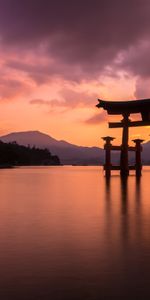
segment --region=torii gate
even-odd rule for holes
[[[141,153],[142,149],[141,144],[144,140],[138,139],[133,140],[135,143],[135,147],[128,147],[129,133],[129,127],[146,126],[150,126],[150,99],[135,100],[127,101],[106,101],[98,99],[99,103],[96,105],[98,108],[102,108],[107,111],[108,115],[122,115],[123,119],[119,122],[109,122],[109,128],[123,128],[122,141],[121,146],[112,146],[111,141],[115,138],[107,136],[102,139],[106,141],[104,148],[106,153],[104,169],[107,177],[111,176],[111,170],[120,170],[121,176],[129,176],[129,170],[136,170],[136,176],[141,176],[142,163],[141,162]],[[111,150],[121,150],[120,161],[120,166],[111,166]],[[136,157],[136,162],[134,166],[129,166],[128,159],[128,151],[135,151]],[[137,121],[131,121],[129,118],[130,114],[141,113],[141,120]]]

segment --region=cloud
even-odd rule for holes
[[[79,107],[90,107],[94,105],[95,105],[96,100],[98,97],[99,96],[95,93],[91,93],[87,91],[80,91],[74,90],[67,88],[65,88],[60,91],[60,94],[63,99],[63,103],[62,105],[66,107],[74,108]]]
[[[56,59],[50,60],[46,55],[44,61],[39,59],[37,58],[39,57],[34,57],[34,61],[28,61],[25,54],[23,58],[24,62],[22,62],[22,58],[16,59],[10,59],[8,58],[5,63],[5,67],[9,68],[11,70],[9,71],[16,70],[19,72],[21,71],[25,73],[33,80],[39,85],[40,84],[44,84],[55,78],[56,80],[59,79],[63,78],[67,80],[72,81],[78,82],[82,79],[83,79],[85,75],[81,68],[77,65],[72,68],[72,64],[66,64],[62,61],[58,63]],[[86,78],[86,79],[90,79],[90,77],[87,73]]]
[[[95,106],[96,100],[98,97],[99,96],[95,93],[91,93],[87,91],[80,91],[74,90],[70,88],[62,88],[59,92],[59,98],[57,99],[45,100],[47,99],[32,99],[28,102],[33,105],[44,105],[54,107],[63,107],[69,109],[75,109],[81,107],[79,108],[90,107]]]
[[[100,112],[99,111],[91,117],[86,120],[85,121],[86,124],[91,125],[97,125],[103,123],[105,121],[107,121],[107,115],[104,111]]]
[[[150,77],[150,60],[148,59],[150,51],[150,40],[143,40],[145,41],[140,41],[136,44],[130,47],[126,50],[123,50],[118,56],[118,61],[116,58],[116,67],[117,67],[131,73],[135,76],[140,76],[144,78]]]
[[[23,96],[27,96],[31,90],[30,85],[29,85],[23,81],[10,79],[5,78],[1,78],[0,81],[0,101],[10,101],[15,100]]]
[[[146,78],[140,78],[142,77],[138,78],[136,82],[135,97],[138,99],[146,98],[150,98],[150,77]]]
[[[51,101],[47,100],[39,99],[33,99],[29,101],[31,103],[29,104],[38,105],[51,105]]]
[[[84,82],[91,84],[92,80],[98,83],[106,76],[114,79],[119,82],[120,72],[124,72],[126,76],[131,75],[137,78],[135,97],[148,95],[148,90],[144,82],[144,78],[147,83],[150,77],[150,64],[149,60],[150,44],[149,35],[150,37],[150,4],[149,0],[130,0],[124,1],[116,0],[112,1],[108,0],[78,0],[74,1],[66,0],[57,0],[53,1],[45,0],[0,0],[0,57],[3,62],[3,66],[7,71],[8,78],[1,85],[1,97],[5,99],[25,94],[26,95],[30,89],[29,81],[33,83],[30,103],[36,105],[43,105],[57,107],[61,106],[67,109],[73,109],[79,107],[90,107],[95,105],[95,100],[100,94],[76,88],[72,88],[73,84],[77,84],[78,88]],[[60,82],[58,97],[47,98],[46,96],[37,95],[35,91],[40,85],[51,85],[52,80]],[[111,81],[106,80],[107,88],[111,90]],[[71,88],[64,88],[66,81]],[[26,76],[26,81],[18,79]],[[14,80],[17,80],[16,87]]]
[[[34,53],[37,59],[36,64],[29,64],[18,62],[11,63],[11,67],[22,69],[39,82],[47,78],[45,77],[54,75],[66,77],[67,79],[76,80],[83,78],[90,79],[98,76],[107,70],[107,67],[112,65],[118,56],[123,50],[128,51],[133,45],[133,47],[143,40],[145,41],[149,40],[150,28],[150,20],[149,16],[150,10],[150,5],[149,0],[130,0],[124,1],[116,0],[112,1],[108,0],[96,0],[92,1],[88,0],[73,1],[67,0],[44,1],[40,0],[0,0],[0,39],[2,49],[12,49],[20,54],[24,57],[25,53],[30,52]],[[126,59],[125,64],[134,68],[132,64],[134,57],[132,57],[132,61]],[[47,58],[47,66],[41,63],[41,57]],[[141,61],[137,63],[137,72],[141,65]],[[142,50],[137,47],[137,53]],[[145,60],[149,57],[147,52]]]

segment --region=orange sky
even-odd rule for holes
[[[116,137],[116,143],[120,142],[121,130],[109,129],[107,122],[111,117],[106,114],[103,110],[95,107],[97,101],[97,97],[100,96],[104,99],[135,99],[134,95],[135,89],[136,79],[131,77],[126,78],[123,74],[122,77],[118,79],[109,78],[105,77],[98,82],[98,81],[83,82],[78,84],[72,84],[65,82],[61,79],[57,79],[43,84],[36,84],[30,79],[22,77],[21,78],[23,85],[20,90],[10,92],[9,99],[1,102],[0,116],[1,120],[0,134],[3,135],[13,131],[39,130],[48,134],[58,139],[63,139],[78,145],[97,146],[102,146],[103,142],[101,140],[101,136],[110,135]],[[149,129],[140,127],[130,129],[130,141],[137,136],[149,140]],[[59,100],[60,102],[56,104],[54,100],[60,97],[59,93],[64,89],[64,97],[70,98],[71,103],[73,97],[75,104],[70,104],[66,105],[63,98]],[[118,120],[121,117],[115,117],[112,118]],[[97,121],[98,116],[102,117]],[[16,78],[20,75],[16,73]],[[24,87],[26,83],[26,90]],[[94,121],[89,122],[90,119]]]

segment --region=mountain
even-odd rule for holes
[[[39,131],[28,131],[24,132],[16,132],[0,137],[0,140],[4,142],[12,142],[16,141],[20,145],[29,146],[35,146],[41,148],[45,148],[49,149],[52,155],[58,155],[62,164],[79,164],[98,165],[103,164],[104,160],[104,150],[100,148],[96,147],[88,147],[78,146],[67,142],[62,140],[57,140],[50,136]],[[150,164],[150,141],[143,144],[142,160],[144,164]],[[118,153],[113,152],[112,156],[112,160],[116,163],[118,163],[119,159]],[[131,161],[133,161],[135,156],[131,152],[130,157]]]
[[[142,159],[144,163],[150,165],[150,141],[148,141],[148,142],[143,144],[143,146]]]
[[[3,136],[0,137],[0,140],[6,143],[11,142],[16,142],[20,145],[22,145],[26,146],[30,145],[31,147],[34,146],[41,148],[45,148],[49,149],[53,156],[54,155],[58,155],[60,159],[61,163],[66,164],[98,164],[102,164],[104,160],[104,153],[103,149],[96,147],[86,147],[74,145],[65,141],[61,140],[59,141],[48,135],[40,132],[38,131],[27,131],[25,132],[16,132]]]

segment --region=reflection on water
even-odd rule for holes
[[[50,299],[54,300],[89,299],[148,299],[150,295],[150,188],[149,180],[150,168],[144,168],[142,177],[137,180],[135,176],[131,176],[126,180],[122,180],[116,173],[109,181],[104,177],[102,169],[98,167],[48,167],[40,168],[24,168],[9,170],[0,170],[0,189],[1,193],[0,208],[0,239],[1,243],[0,252],[0,299],[5,300],[13,299],[22,300],[45,300]]]

